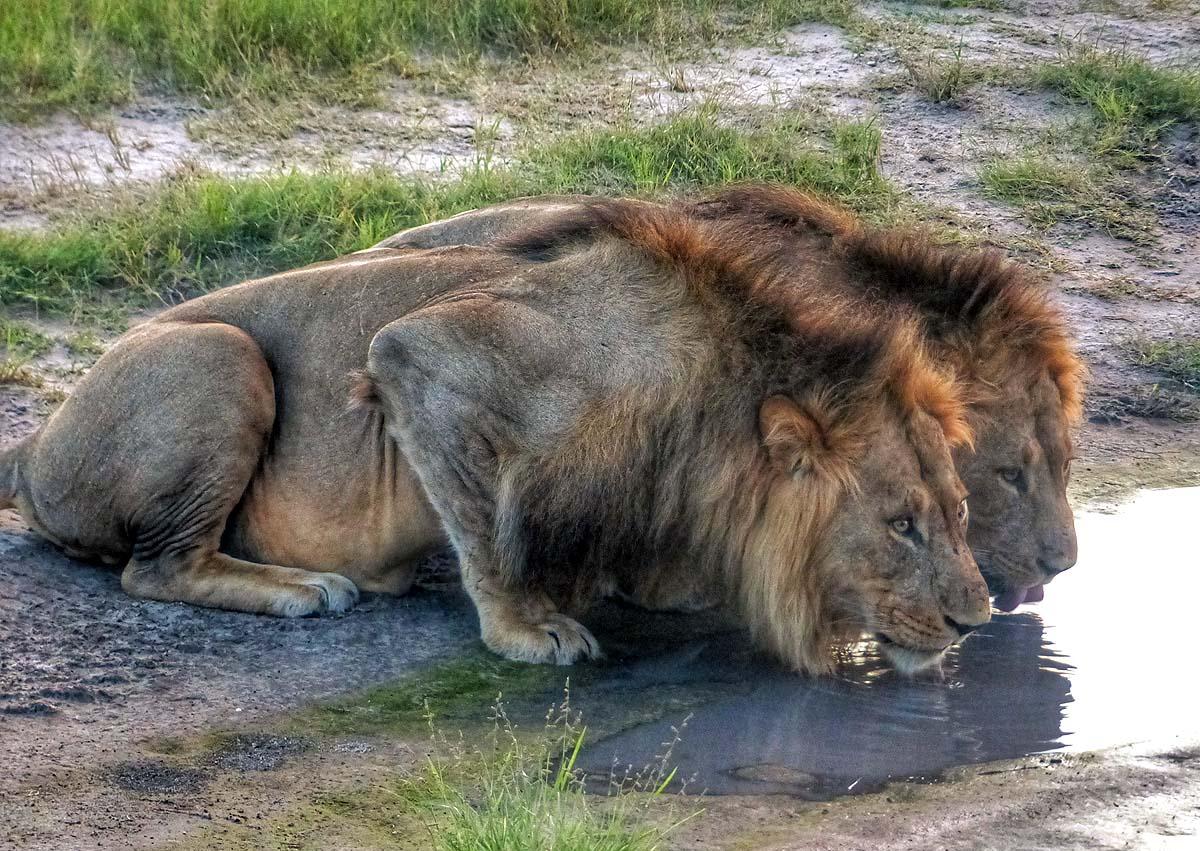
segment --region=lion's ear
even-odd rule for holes
[[[759,428],[763,445],[776,468],[785,475],[797,475],[821,466],[820,456],[827,451],[825,429],[819,422],[803,410],[790,398],[776,394],[765,400],[759,409]]]

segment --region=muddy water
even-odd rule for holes
[[[726,683],[722,696],[693,709],[671,756],[691,790],[716,794],[785,793],[817,798],[872,790],[893,779],[934,779],[948,767],[1057,751],[1076,751],[1131,744],[1162,751],[1200,741],[1200,712],[1195,711],[1195,608],[1200,589],[1200,558],[1193,543],[1200,516],[1200,487],[1145,493],[1111,513],[1085,512],[1078,516],[1080,563],[1047,588],[1046,600],[995,619],[946,658],[943,678],[902,679],[868,649],[847,659],[836,679],[806,680],[775,669],[743,652],[740,638],[717,636],[692,643],[667,655],[640,661],[620,675],[630,693],[672,686]],[[682,716],[634,727],[592,746],[583,767],[601,777],[620,766],[652,763]]]

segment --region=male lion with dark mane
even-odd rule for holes
[[[961,443],[953,452],[957,468],[970,496],[971,522],[967,538],[999,608],[1009,612],[1023,602],[1041,600],[1043,584],[1073,565],[1077,556],[1073,518],[1066,494],[1072,450],[1071,431],[1081,417],[1083,365],[1075,354],[1062,316],[1050,302],[1045,288],[1029,273],[994,252],[966,252],[939,248],[921,231],[869,228],[846,210],[793,189],[765,184],[725,188],[698,202],[681,202],[694,216],[739,222],[749,239],[787,242],[792,254],[792,284],[843,297],[864,299],[867,308],[882,315],[902,304],[917,309],[933,357],[953,370],[966,389],[969,421],[976,438],[972,444]],[[546,226],[595,202],[585,196],[545,196],[502,203],[399,233],[377,247],[419,247],[498,244],[516,232]]]
[[[99,360],[74,393],[33,437],[0,454],[0,506],[14,504],[35,529],[73,554],[123,564],[122,587],[139,596],[286,616],[348,609],[361,589],[401,593],[411,585],[417,557],[450,538],[489,647],[511,659],[565,663],[599,654],[598,644],[573,615],[598,596],[619,592],[652,605],[685,604],[714,593],[737,609],[759,643],[798,671],[826,671],[834,643],[872,633],[901,670],[919,670],[989,617],[987,591],[966,545],[966,495],[951,463],[951,448],[970,439],[955,381],[930,364],[912,318],[881,319],[804,297],[775,245],[745,240],[737,226],[615,201],[496,250],[378,251],[253,281],[178,306],[130,332]],[[582,229],[592,235],[585,250],[558,250]],[[351,408],[352,372],[365,369]]]

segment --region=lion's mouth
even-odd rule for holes
[[[897,671],[905,675],[913,675],[934,666],[940,661],[948,647],[940,650],[932,650],[925,648],[916,648],[902,644],[881,632],[876,632],[873,636],[879,646],[882,653]]]
[[[1040,602],[1044,597],[1044,584],[1040,583],[1032,586],[1005,590],[997,595],[994,601],[994,606],[1004,612],[1011,612],[1024,603]]]

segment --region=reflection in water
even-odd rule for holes
[[[810,796],[866,791],[891,778],[931,778],[950,766],[1010,758],[1056,749],[1084,749],[1147,741],[1166,748],[1200,738],[1200,721],[1191,700],[1190,668],[1183,653],[1200,584],[1197,559],[1187,540],[1190,520],[1200,516],[1200,488],[1147,493],[1115,514],[1084,514],[1079,517],[1080,561],[1049,588],[1046,601],[995,619],[947,658],[944,681],[902,679],[868,651],[846,661],[838,677],[811,681],[780,671],[747,653],[739,636],[717,636],[621,670],[622,688],[651,689],[664,683],[749,683],[751,691],[715,700],[695,709],[672,758],[692,789],[720,793],[784,792]],[[617,763],[651,763],[681,717],[635,727],[591,747],[583,768],[601,775]]]

